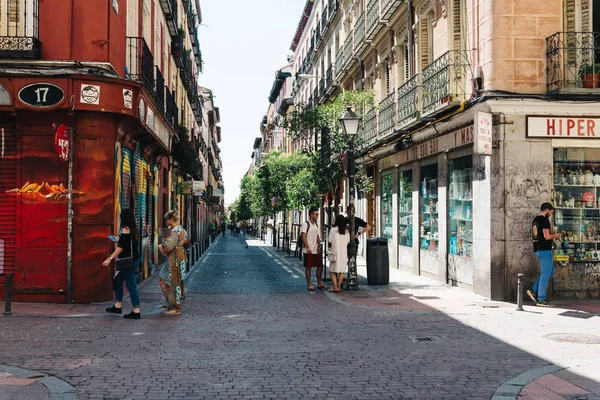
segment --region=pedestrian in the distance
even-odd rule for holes
[[[115,241],[115,251],[103,263],[104,266],[109,266],[113,260],[121,261],[122,260],[132,259],[131,268],[116,271],[114,278],[115,288],[115,302],[113,306],[106,309],[106,312],[117,314],[122,314],[123,286],[124,282],[128,289],[133,309],[129,314],[125,314],[123,318],[132,319],[140,319],[140,299],[136,279],[136,272],[133,247],[133,242],[139,239],[133,211],[127,207],[120,214],[121,225],[120,234],[116,243]]]
[[[535,302],[537,306],[546,307],[553,307],[554,305],[549,303],[546,299],[546,293],[550,278],[554,273],[554,268],[552,250],[553,239],[560,239],[560,233],[551,233],[551,227],[549,219],[553,214],[554,208],[551,203],[546,202],[541,205],[541,211],[534,219],[532,223],[532,235],[534,252],[540,263],[540,276],[531,288],[526,291],[531,300]]]
[[[159,246],[159,250],[166,256],[166,260],[159,273],[159,281],[160,287],[167,303],[167,310],[164,314],[177,315],[181,314],[183,304],[185,297],[184,283],[187,267],[186,252],[184,246],[187,241],[187,233],[183,227],[179,224],[179,215],[177,210],[172,210],[163,215],[169,229],[167,236]]]
[[[321,248],[319,228],[316,223],[319,215],[318,208],[312,206],[309,210],[309,219],[306,223],[302,225],[301,232],[301,236],[304,246],[302,250],[305,270],[305,276],[308,286],[307,288],[310,292],[315,290],[311,280],[311,272],[312,268],[316,268],[317,288],[322,289],[328,289],[330,288],[322,283],[322,274],[323,266],[321,256]]]
[[[337,215],[335,222],[335,226],[331,228],[329,235],[328,242],[329,252],[328,256],[330,262],[329,266],[331,279],[334,287],[328,291],[333,292],[340,292],[344,277],[347,265],[347,246],[350,241],[350,234],[346,225],[346,218],[342,215]]]

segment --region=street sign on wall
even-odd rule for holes
[[[19,100],[23,103],[38,108],[42,108],[54,106],[62,102],[64,98],[64,93],[62,89],[54,84],[46,83],[35,83],[23,87],[19,90],[18,95]]]

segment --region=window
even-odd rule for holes
[[[449,161],[449,190],[448,194],[449,200],[448,206],[449,254],[467,257],[472,257],[473,226],[472,205],[472,157],[470,156],[458,159]]]
[[[391,240],[393,236],[393,177],[392,173],[387,173],[382,176],[381,191],[381,236]]]
[[[399,172],[398,197],[398,231],[399,245],[402,246],[412,247],[413,243],[412,238],[413,219],[412,208],[413,203],[412,198],[412,170],[404,171]]]
[[[422,167],[420,171],[421,183],[420,232],[420,249],[436,251],[437,249],[438,239],[439,235],[438,230],[438,211],[437,207],[438,203],[437,176],[438,178],[437,164]]]

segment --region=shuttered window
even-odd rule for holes
[[[462,0],[453,0],[452,11],[452,26],[453,50],[459,50],[459,51],[464,49],[462,42],[462,37],[461,33],[463,30],[462,28],[463,14]]]
[[[409,48],[408,43],[405,43],[404,48],[404,75],[405,81],[407,81],[411,78],[410,73],[410,63],[411,61],[409,55]]]
[[[15,274],[16,225],[16,209],[17,193],[8,191],[16,189],[17,164],[16,160],[17,140],[14,122],[9,115],[4,118],[0,118],[0,240],[4,241],[0,245],[0,275],[5,274]]]
[[[432,27],[431,23],[432,19],[430,13],[420,19],[419,26],[419,35],[420,57],[421,70],[428,66],[432,60],[433,48]]]

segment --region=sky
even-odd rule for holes
[[[259,125],[269,106],[268,98],[275,76],[276,71],[287,64],[287,56],[291,54],[290,46],[304,7],[307,0],[201,0],[202,22],[198,33],[204,66],[204,71],[199,78],[199,84],[213,90],[215,106],[220,108],[220,125],[222,129],[222,140],[220,144],[225,190],[225,205],[231,204],[240,194],[239,183],[251,164],[254,139],[260,136]]]

